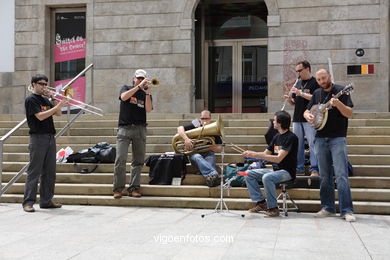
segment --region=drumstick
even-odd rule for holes
[[[239,147],[238,146],[231,143],[230,145],[232,146],[232,150],[233,148],[236,152],[237,151],[241,153],[245,151],[245,150]]]

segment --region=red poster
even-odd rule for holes
[[[56,13],[55,18],[55,29],[54,50],[55,76],[54,85],[59,92],[65,85],[85,68],[86,45],[85,30],[86,32],[85,23],[85,12],[74,12],[70,13]],[[69,90],[72,95],[72,99],[74,99],[84,103],[86,99],[86,92],[85,77],[83,76],[78,79],[71,85]],[[72,109],[77,109],[79,108],[72,107]]]

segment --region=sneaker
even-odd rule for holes
[[[312,171],[310,175],[310,177],[319,177],[319,173],[315,171]]]
[[[40,208],[45,209],[60,208],[62,207],[62,204],[58,203],[50,202],[52,203],[50,203],[47,205],[40,205]]]
[[[278,207],[274,207],[276,208],[268,209],[265,213],[265,215],[268,217],[278,217],[280,213]]]
[[[114,196],[113,194],[114,199],[120,199],[122,197],[122,193],[120,192],[114,192]]]
[[[330,212],[324,209],[322,209],[313,216],[317,218],[322,218],[335,216],[335,213]]]
[[[342,217],[348,222],[354,222],[356,221],[356,217],[352,214],[354,213],[347,213]]]
[[[136,189],[132,191],[129,191],[129,197],[132,197],[139,198],[143,195],[139,192],[139,189]]]
[[[257,202],[255,206],[253,208],[249,209],[249,212],[252,213],[259,213],[263,211],[266,211],[267,209],[267,205],[265,201],[263,202]]]
[[[24,207],[23,205],[23,210],[26,212],[30,213],[35,212],[35,210],[33,206],[29,205],[25,205]]]

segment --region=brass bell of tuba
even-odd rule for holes
[[[172,139],[172,147],[176,153],[182,153],[188,155],[194,153],[206,152],[210,150],[210,146],[216,145],[214,136],[224,136],[223,125],[222,119],[219,115],[216,122],[200,127],[186,131],[186,135],[190,138],[194,145],[192,150],[186,150],[185,143],[182,137],[178,133]]]

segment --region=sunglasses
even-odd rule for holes
[[[305,68],[301,68],[303,69],[296,70],[297,73],[299,73]]]
[[[144,77],[135,77],[139,80],[144,80]]]
[[[49,84],[45,82],[38,82],[36,83],[42,86],[46,86]]]
[[[212,118],[199,118],[202,120],[210,120]]]

